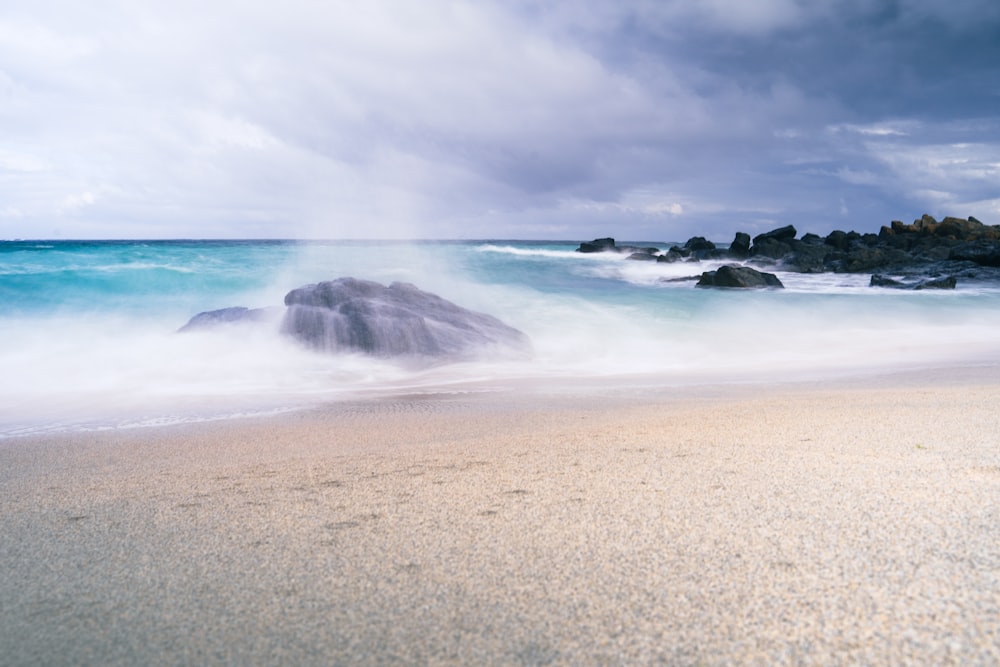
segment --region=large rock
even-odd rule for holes
[[[347,278],[305,286],[291,291],[284,297],[287,310],[282,326],[283,331],[315,349],[328,352],[351,351],[382,357],[408,356],[456,359],[475,356],[482,353],[525,354],[530,350],[530,343],[524,334],[489,315],[468,310],[431,293],[425,292],[410,284],[396,282],[387,287],[376,282]]]
[[[615,251],[616,249],[615,239],[610,237],[606,237],[587,242],[582,242],[576,251],[583,253],[592,253],[610,251]]]
[[[955,247],[950,250],[949,258],[958,261],[969,261],[982,266],[1000,267],[1000,243],[985,241],[978,241],[973,243],[964,243]]]
[[[746,259],[749,255],[751,239],[748,233],[741,232],[737,232],[732,243],[729,245],[729,252],[732,257],[742,259]]]
[[[753,245],[749,251],[751,256],[779,260],[792,252],[792,243],[797,232],[794,226],[788,225],[759,235],[753,238]]]
[[[623,245],[617,245],[614,238],[608,237],[595,239],[589,242],[582,242],[576,250],[576,252],[586,253],[615,252],[622,254],[630,255],[629,259],[645,259],[632,256],[644,254],[654,256],[659,253],[659,248],[647,246]]]
[[[774,274],[757,271],[751,267],[734,265],[725,265],[714,271],[704,272],[696,285],[698,287],[749,288],[764,288],[768,287],[781,288],[785,287]]]

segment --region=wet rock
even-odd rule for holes
[[[685,243],[684,249],[691,258],[698,260],[705,260],[726,257],[728,253],[718,248],[716,244],[702,237],[693,237]]]
[[[525,356],[530,350],[530,343],[524,334],[489,315],[468,310],[407,283],[393,283],[387,287],[379,283],[351,278],[339,279],[305,286],[291,291],[284,297],[287,308],[281,330],[312,348],[328,352],[359,352],[380,357],[406,356],[454,359],[490,354]]]
[[[947,217],[940,222],[928,214],[909,224],[896,220],[881,228],[879,234],[836,230],[824,237],[809,233],[797,240],[795,226],[788,225],[758,235],[751,240],[748,234],[739,232],[727,250],[700,236],[691,237],[682,247],[673,246],[667,253],[654,255],[659,262],[670,262],[728,258],[747,262],[757,267],[775,267],[782,270],[806,273],[834,272],[857,273],[920,273],[925,277],[946,274],[955,275],[972,267],[981,267],[981,280],[992,280],[992,269],[1000,269],[1000,225],[988,226],[973,217],[966,219]],[[581,252],[593,248],[634,253],[653,250],[615,246],[613,239],[597,239],[581,246]],[[639,260],[646,257],[633,256]]]
[[[577,252],[586,253],[592,253],[610,251],[616,250],[615,239],[610,237],[605,238],[601,238],[588,242],[582,242],[576,250]]]
[[[751,257],[759,256],[779,260],[792,252],[793,248],[791,243],[797,232],[793,225],[789,225],[759,235],[753,238],[753,243],[749,253]]]
[[[785,241],[796,238],[797,233],[796,228],[792,225],[787,225],[759,235],[753,238],[753,243],[755,244],[767,241]]]
[[[749,255],[751,240],[749,234],[742,232],[737,232],[732,243],[730,244],[729,253],[731,257],[739,259],[746,259]]]
[[[764,288],[768,287],[783,288],[781,281],[773,274],[759,271],[749,266],[725,265],[714,271],[704,272],[698,282],[696,287],[714,287],[747,289],[748,288]]]
[[[659,253],[659,249],[655,247],[651,247],[628,245],[616,245],[615,238],[607,237],[593,240],[589,242],[582,242],[575,252],[587,253],[610,252],[616,252],[624,254],[646,254],[655,255]]]
[[[831,248],[820,241],[819,243],[802,241],[793,243],[791,252],[780,259],[786,269],[804,273],[819,273],[827,270],[827,260],[831,253]]]
[[[957,261],[969,261],[982,266],[996,267],[1000,267],[1000,243],[988,241],[979,241],[971,243],[964,243],[950,249],[949,255],[949,259]]]
[[[954,276],[950,276],[913,281],[905,281],[880,274],[873,274],[870,281],[870,286],[875,287],[898,289],[916,290],[937,289],[955,289],[957,284],[957,278]]]
[[[198,313],[177,331],[186,332],[213,328],[221,326],[251,323],[257,323],[277,319],[281,309],[269,308],[260,308],[252,309],[245,307],[231,307]]]
[[[655,258],[657,262],[670,263],[682,261],[691,254],[676,246],[672,246],[665,254],[660,255]]]

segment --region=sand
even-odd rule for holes
[[[994,370],[951,370],[823,383],[615,389],[592,386],[573,392],[520,388],[481,393],[372,399],[268,418],[0,441],[0,664],[186,665],[545,665],[999,664],[1000,656],[1000,383]]]

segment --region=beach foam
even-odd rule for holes
[[[203,419],[247,412],[308,406],[326,401],[406,391],[426,392],[527,381],[557,385],[590,378],[643,378],[643,385],[822,377],[905,368],[993,363],[1000,359],[1000,291],[983,285],[939,293],[880,290],[860,286],[858,276],[781,274],[789,289],[752,293],[695,289],[689,284],[660,282],[660,278],[693,268],[629,261],[617,255],[575,253],[569,244],[492,243],[342,244],[188,244],[112,244],[103,250],[129,268],[129,278],[104,271],[111,263],[99,244],[87,244],[77,254],[63,246],[39,250],[17,263],[8,252],[2,258],[8,274],[18,266],[87,265],[98,278],[52,283],[47,276],[35,285],[21,276],[1,283],[13,296],[0,319],[0,434],[40,428],[88,428],[180,418]],[[528,361],[484,357],[455,364],[420,365],[348,354],[326,355],[304,350],[270,326],[175,334],[176,330],[196,312],[229,306],[278,307],[290,288],[348,274],[382,282],[405,281],[475,311],[487,313],[529,335],[535,355]],[[166,264],[190,268],[162,274]]]

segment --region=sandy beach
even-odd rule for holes
[[[1000,663],[1000,392],[996,368],[940,370],[831,382],[557,391],[526,387],[485,392],[388,397],[269,417],[153,428],[15,438],[0,443],[0,665],[385,665],[639,665],[988,665]]]

